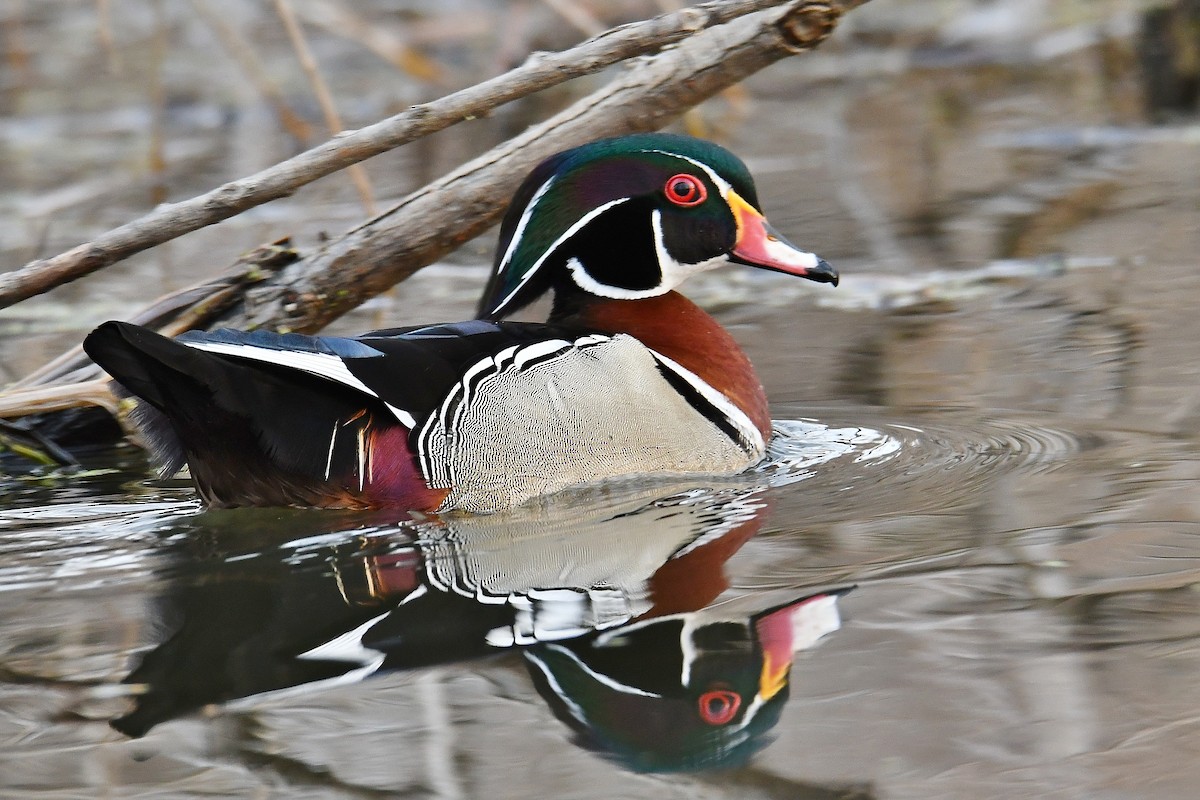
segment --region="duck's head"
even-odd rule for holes
[[[692,274],[728,263],[740,263],[836,284],[838,273],[821,259],[790,244],[770,226],[760,211],[752,178],[742,161],[718,145],[686,136],[656,133],[600,140],[555,155],[538,166],[519,188],[503,221],[494,269],[479,308],[480,318],[500,319],[525,306],[548,290],[620,299],[639,299],[666,294]]]

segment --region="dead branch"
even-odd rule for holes
[[[44,292],[184,234],[231,217],[257,205],[286,196],[307,183],[465,119],[482,115],[502,104],[633,57],[659,50],[696,32],[768,7],[780,5],[784,0],[719,0],[610,30],[571,49],[551,54],[537,54],[511,72],[417,107],[356,131],[345,132],[298,156],[189,200],[159,206],[148,214],[52,258],[36,260],[0,276],[0,309]]]
[[[243,255],[225,272],[159,298],[130,317],[128,321],[157,330],[165,335],[174,336],[188,330],[209,327],[218,316],[233,306],[243,296],[247,286],[260,282],[284,266],[298,259],[299,255],[291,246],[290,240],[286,238],[269,244],[262,245]],[[21,391],[53,384],[67,384],[99,378],[103,373],[83,352],[81,345],[77,345],[0,392],[0,418],[37,412],[43,409],[20,410],[23,406],[16,394]]]
[[[620,78],[556,115],[403,199],[398,205],[287,267],[247,292],[244,301],[222,316],[220,323],[234,327],[268,327],[283,331],[312,332],[466,242],[497,220],[516,185],[533,166],[555,152],[603,136],[656,129],[701,101],[781,58],[814,47],[830,33],[846,7],[862,3],[796,2],[786,8],[760,12],[728,24],[706,30],[657,55],[640,60]]]
[[[556,151],[602,136],[654,129],[772,62],[815,46],[831,32],[841,14],[867,0],[847,0],[841,3],[796,2],[699,33],[670,49],[632,65],[623,76],[555,116],[402,200],[398,205],[303,258],[284,241],[256,249],[222,275],[162,299],[130,319],[172,335],[191,328],[220,324],[246,328],[265,326],[279,330],[314,331],[478,234],[498,218],[520,178],[537,162]],[[76,348],[0,394],[0,418],[90,404],[106,407],[111,404],[97,399],[93,381],[100,371]]]

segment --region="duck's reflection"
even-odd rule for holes
[[[156,724],[207,705],[361,679],[375,672],[478,658],[518,648],[539,691],[582,741],[640,769],[683,769],[739,762],[761,745],[785,703],[792,655],[838,627],[835,590],[771,605],[746,597],[711,607],[727,586],[723,565],[760,527],[765,504],[761,488],[697,488],[660,497],[627,489],[583,502],[536,506],[498,515],[400,523],[384,521],[309,512],[232,511],[202,515],[180,545],[184,555],[171,569],[158,617],[170,633],[125,680],[137,689],[135,709],[111,724],[120,731],[139,737]],[[255,551],[230,546],[253,539]],[[338,528],[353,518],[358,529]]]
[[[763,736],[778,722],[786,696],[793,653],[838,627],[835,592],[814,595],[747,617],[729,619],[701,611],[632,622],[614,629],[559,643],[537,645],[523,652],[539,692],[549,701],[557,716],[578,732],[584,744],[613,755],[635,769],[652,771],[702,768],[739,763],[768,742]]]

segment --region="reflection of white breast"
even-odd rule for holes
[[[662,489],[633,492],[627,486],[617,502],[581,504],[578,514],[564,515],[561,507],[528,506],[494,515],[445,519],[423,526],[419,546],[423,555],[425,578],[433,588],[470,597],[487,604],[507,604],[517,612],[511,631],[495,631],[488,641],[499,646],[557,640],[622,624],[650,609],[646,582],[672,555],[686,551],[694,544],[719,536],[757,512],[761,504],[754,491],[733,493],[687,492],[660,499]]]
[[[643,473],[732,473],[760,460],[765,449],[760,435],[743,412],[689,371],[649,350],[630,335],[592,335],[569,342],[561,339],[508,350],[474,365],[422,427],[417,441],[422,471],[432,487],[452,489],[439,510],[491,511],[520,504],[531,497],[600,478]],[[687,398],[663,375],[667,374],[691,396]]]

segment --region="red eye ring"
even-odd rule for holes
[[[716,689],[703,693],[698,700],[698,708],[701,719],[707,724],[714,726],[727,724],[734,718],[741,705],[741,697],[733,691],[722,689]]]
[[[684,173],[680,173],[669,178],[664,185],[664,192],[668,200],[677,205],[684,207],[692,207],[704,202],[707,198],[707,191],[704,185],[699,179],[692,175]]]

